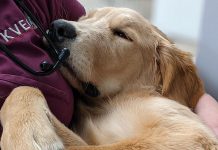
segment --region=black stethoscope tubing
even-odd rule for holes
[[[8,49],[7,46],[1,43],[0,44],[0,50],[4,52],[13,62],[26,71],[36,76],[44,76],[49,75],[58,69],[63,62],[67,59],[70,54],[69,49],[65,48],[64,48],[61,50],[60,51],[56,49],[53,43],[45,32],[44,32],[42,27],[40,23],[37,19],[25,5],[22,0],[15,0],[16,4],[20,7],[20,9],[26,13],[36,25],[47,41],[51,49],[50,51],[47,51],[52,58],[54,62],[54,64],[50,64],[46,61],[41,62],[40,66],[42,71],[36,71],[31,68],[27,65],[25,64]]]

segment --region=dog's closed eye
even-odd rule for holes
[[[127,40],[132,41],[133,41],[125,32],[119,29],[113,29],[113,33],[114,35]]]

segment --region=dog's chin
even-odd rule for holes
[[[62,68],[61,66],[61,71],[63,75],[68,81],[72,87],[78,90],[80,89],[81,82],[77,76],[75,72],[70,66],[69,64],[65,63],[64,64]]]
[[[72,68],[69,64],[65,63],[64,68],[63,70],[62,68],[62,71],[63,75],[64,75],[71,85],[73,87],[87,96],[94,98],[98,97],[100,96],[100,92],[97,87],[98,86],[96,86],[92,83],[88,81],[83,81],[78,77],[76,72]]]

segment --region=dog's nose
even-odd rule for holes
[[[48,34],[52,41],[57,42],[62,42],[66,39],[75,39],[77,35],[75,27],[71,24],[63,20],[56,20],[52,22],[51,27],[49,30]]]

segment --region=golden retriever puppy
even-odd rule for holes
[[[187,150],[218,150],[218,142],[215,136],[187,106],[194,108],[199,98],[204,92],[203,86],[196,72],[196,69],[189,54],[181,51],[161,32],[157,28],[153,26],[139,14],[132,10],[124,8],[101,8],[89,13],[77,22],[62,20],[58,20],[53,22],[49,35],[55,43],[57,47],[66,47],[70,49],[70,56],[65,65],[61,70],[63,74],[72,86],[80,92],[81,96],[76,106],[75,119],[73,129],[74,133],[68,129],[55,118],[48,108],[44,98],[40,91],[36,89],[28,87],[20,87],[14,90],[7,99],[1,111],[1,120],[3,127],[3,133],[1,143],[3,150],[20,150],[26,149],[30,150],[47,149],[57,150],[62,148],[70,150]]]

